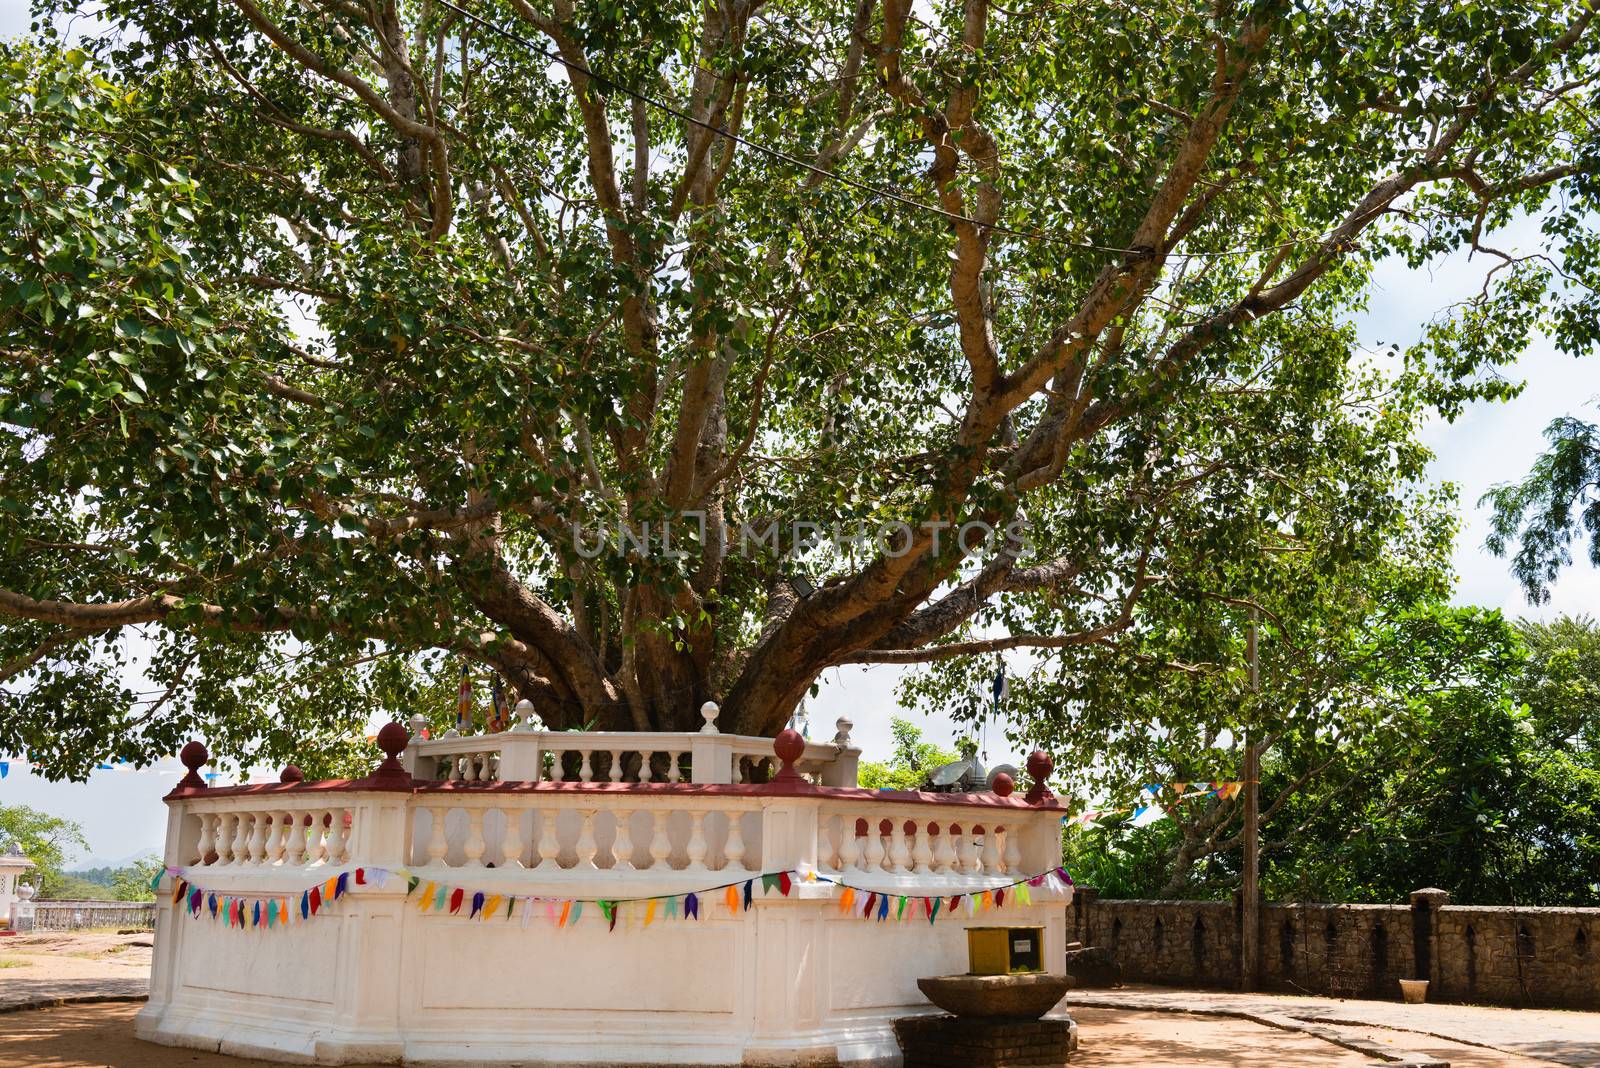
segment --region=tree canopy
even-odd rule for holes
[[[1589,539],[1588,558],[1591,564],[1600,567],[1600,427],[1568,415],[1552,421],[1544,432],[1550,447],[1538,457],[1523,481],[1494,486],[1480,501],[1492,507],[1491,529],[1485,545],[1496,556],[1506,556],[1514,544],[1517,550],[1511,554],[1512,568],[1530,602],[1538,604],[1550,601],[1550,585],[1572,561],[1572,542],[1586,535]]]
[[[725,731],[775,732],[825,667],[854,663],[950,663],[1016,648],[1062,656],[1151,655],[1143,600],[1200,605],[1259,599],[1273,553],[1314,526],[1330,559],[1369,554],[1416,498],[1419,415],[1514,389],[1496,373],[1537,325],[1579,350],[1593,341],[1596,30],[1590,5],[1526,0],[1496,5],[1290,2],[1027,5],[794,0],[658,4],[517,0],[457,7],[439,0],[181,0],[95,4],[105,35],[62,45],[75,0],[39,0],[40,39],[0,55],[0,484],[1,748],[29,749],[51,775],[81,775],[105,754],[145,760],[200,732],[223,752],[276,760],[447,695],[461,664],[500,678],[554,727],[692,728],[702,699],[720,699]],[[1379,257],[1422,263],[1463,248],[1493,264],[1481,295],[1431,323],[1421,343],[1362,362],[1348,320]],[[1530,212],[1542,218],[1547,248],[1524,258],[1494,250],[1495,228]]]
[[[69,855],[79,850],[87,851],[88,844],[78,823],[23,805],[0,805],[0,852],[16,845],[36,866],[35,871],[23,880],[30,882],[45,896],[50,896],[66,879],[63,867]]]
[[[1515,642],[1509,658],[1463,666],[1455,685],[1425,691],[1406,719],[1406,731],[1349,743],[1322,755],[1302,747],[1271,750],[1263,761],[1263,889],[1269,899],[1394,902],[1423,886],[1443,886],[1459,903],[1591,906],[1600,900],[1600,844],[1594,821],[1600,801],[1600,752],[1594,736],[1592,706],[1600,681],[1600,631],[1591,620],[1562,618],[1552,623],[1522,622],[1502,628]],[[1080,880],[1111,896],[1227,897],[1239,886],[1238,850],[1195,850],[1195,828],[1237,819],[1235,804],[1192,801],[1180,806],[1175,818],[1136,828],[1123,816],[1068,838],[1069,857]]]

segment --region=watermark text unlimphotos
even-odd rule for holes
[[[897,558],[924,547],[937,557],[955,546],[963,556],[988,555],[1007,545],[1014,552],[1025,552],[1029,546],[1027,522],[1016,518],[999,527],[980,520],[962,521],[930,520],[914,523],[892,521],[875,524],[860,522],[819,522],[802,519],[767,518],[724,524],[719,536],[726,555],[793,560],[825,547],[842,557],[869,553]],[[670,518],[630,523],[570,524],[574,550],[581,558],[592,559],[606,554],[683,560],[700,554],[707,545],[710,519],[704,511],[688,510]]]

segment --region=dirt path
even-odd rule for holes
[[[1242,1020],[1110,1009],[1079,1009],[1081,1045],[1071,1068],[1188,1068],[1200,1065],[1238,1068],[1367,1068],[1374,1059],[1305,1035],[1277,1030]],[[14,1068],[270,1068],[266,1062],[148,1044],[133,1037],[133,1019],[138,1003],[108,1003],[62,1007],[0,1015],[0,1064]],[[1440,1047],[1453,1068],[1525,1068],[1539,1063],[1488,1051]]]
[[[1185,990],[1134,984],[1115,990],[1071,992],[1063,1005],[1076,1015],[1090,1007],[1138,1011],[1159,1010],[1182,1013],[1238,1013],[1297,1024],[1311,1031],[1371,1042],[1375,1047],[1406,1050],[1421,1054],[1430,1052],[1459,1066],[1482,1063],[1511,1068],[1558,1065],[1570,1068],[1600,1067],[1600,1013],[1444,1004],[1405,1005],[1398,1002]]]
[[[133,996],[147,993],[151,958],[152,933],[147,931],[128,934],[109,932],[44,932],[0,938],[0,1012],[13,1005],[32,1003],[42,999],[93,996]]]
[[[1074,1008],[1072,1012],[1079,1024],[1080,1048],[1070,1064],[1106,1068],[1188,1068],[1196,1064],[1231,1068],[1360,1068],[1381,1063],[1370,1054],[1344,1048],[1307,1034],[1278,1030],[1240,1019],[1100,1008]],[[1363,1039],[1389,1048],[1391,1055],[1414,1054],[1450,1064],[1451,1068],[1550,1068],[1550,1063],[1379,1028],[1351,1028],[1344,1032],[1345,1039]]]

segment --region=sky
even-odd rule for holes
[[[1453,424],[1436,419],[1425,428],[1424,440],[1436,454],[1431,471],[1434,480],[1455,483],[1464,520],[1455,551],[1459,603],[1498,608],[1509,615],[1544,619],[1563,614],[1593,613],[1600,602],[1600,573],[1581,558],[1555,582],[1548,605],[1528,606],[1505,561],[1492,557],[1481,547],[1488,528],[1487,511],[1477,506],[1478,498],[1492,485],[1521,478],[1544,446],[1543,430],[1550,421],[1566,414],[1594,420],[1600,391],[1600,358],[1572,359],[1559,353],[1541,336],[1520,357],[1509,375],[1526,380],[1526,389],[1513,401],[1471,405]],[[8,777],[0,780],[0,804],[25,804],[81,823],[90,847],[79,859],[114,863],[145,852],[160,852],[166,813],[160,800],[182,770],[172,760],[143,771],[100,771],[86,784],[52,784],[29,773],[24,762],[12,760]],[[1414,340],[1427,317],[1477,289],[1485,264],[1457,256],[1431,270],[1412,271],[1396,261],[1381,265],[1367,310],[1355,318],[1362,344],[1370,349]],[[886,757],[892,746],[888,720],[898,711],[893,690],[905,667],[882,665],[829,669],[820,680],[820,692],[806,704],[813,739],[832,738],[836,718],[847,715],[854,723],[852,737],[868,759]],[[28,30],[25,0],[0,0],[0,37]],[[957,732],[948,718],[911,715],[928,739],[951,747]],[[986,740],[990,766],[1003,761],[1021,764],[1020,754],[1010,751],[999,726],[991,726]],[[1525,225],[1492,241],[1498,247],[1532,251],[1536,234]]]

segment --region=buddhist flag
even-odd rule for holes
[[[739,902],[738,887],[731,885],[726,888],[725,897],[725,902],[731,913],[737,914],[739,910]]]
[[[472,701],[471,696],[470,668],[464,664],[461,670],[461,674],[457,697],[456,720],[457,730],[461,733],[467,733],[470,722]]]

